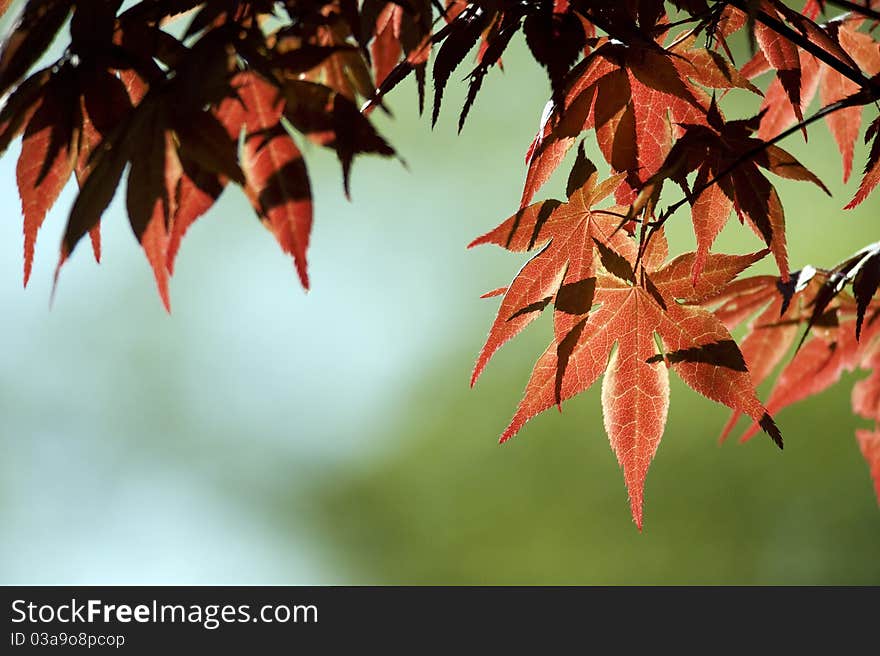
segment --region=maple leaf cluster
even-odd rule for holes
[[[126,206],[131,226],[152,268],[163,303],[169,308],[168,282],[182,238],[191,224],[208,210],[230,182],[241,188],[261,221],[293,259],[303,287],[309,288],[306,257],[313,217],[311,186],[298,140],[304,139],[335,150],[342,166],[346,193],[352,159],[359,153],[395,154],[359,110],[357,103],[375,91],[369,66],[351,41],[362,34],[359,18],[345,13],[345,3],[284,3],[223,0],[207,3],[180,1],[141,2],[120,13],[121,0],[66,1],[27,2],[0,55],[0,93],[10,92],[0,113],[0,149],[5,150],[17,135],[23,138],[16,172],[24,216],[25,284],[30,276],[37,231],[72,174],[80,190],[69,214],[61,248],[59,268],[88,232],[96,259],[100,259],[100,220],[127,168]],[[71,39],[61,58],[19,80],[34,66],[68,18]],[[190,21],[180,37],[163,28],[186,16]],[[287,23],[271,29],[265,20],[278,10],[286,13]]]
[[[827,194],[826,185],[778,143],[824,119],[840,150],[842,178],[849,179],[864,115],[880,98],[880,48],[875,34],[880,2],[807,2],[799,11],[778,0],[433,0],[142,0],[124,8],[121,0],[27,0],[0,50],[0,154],[21,137],[17,174],[24,224],[24,281],[30,278],[37,233],[70,178],[78,187],[60,246],[58,270],[88,233],[97,260],[101,260],[100,218],[122,184],[129,221],[152,269],[161,299],[169,308],[169,281],[183,236],[230,185],[241,188],[258,218],[291,257],[302,287],[309,288],[307,256],[313,218],[313,195],[301,144],[308,141],[337,153],[347,196],[352,162],[358,154],[396,154],[368,119],[405,78],[415,78],[420,112],[425,108],[429,75],[433,84],[431,122],[438,121],[448,80],[474,51],[458,125],[461,131],[490,70],[501,67],[507,47],[519,35],[548,76],[551,94],[526,157],[525,180],[517,212],[471,244],[491,244],[532,256],[509,285],[486,295],[503,298],[473,372],[473,385],[496,350],[551,307],[554,336],[533,371],[519,407],[501,439],[507,440],[535,415],[591,387],[601,377],[605,429],[625,475],[633,518],[641,528],[645,479],[667,422],[670,369],[695,391],[732,409],[725,436],[742,414],[752,419],[746,437],[762,430],[782,447],[773,412],[836,382],[843,370],[862,368],[873,372],[854,388],[853,410],[876,425],[857,436],[880,494],[880,306],[874,298],[880,278],[880,249],[874,244],[833,268],[789,270],[784,206],[773,182],[778,177],[808,182]],[[845,208],[861,204],[880,182],[880,118],[874,117],[863,132],[871,146],[858,189]],[[755,252],[741,256],[715,253],[712,246],[732,216],[755,234]],[[663,225],[688,205],[697,249],[670,256]],[[564,201],[534,199],[579,142]],[[755,116],[727,118],[724,97],[733,90],[753,95]],[[768,254],[780,275],[736,278]],[[752,47],[752,58],[737,66],[729,42],[742,34]],[[754,388],[769,377],[794,348],[765,404]],[[45,54],[66,25],[69,35],[57,61]],[[594,143],[604,162],[592,163],[583,142]],[[739,345],[729,332],[745,321],[746,333]],[[822,108],[809,115],[809,104],[817,95]]]
[[[865,14],[853,13],[819,24],[820,4],[809,2],[800,13],[779,2],[695,4],[689,28],[675,34],[661,3],[619,3],[614,7],[572,3],[568,7],[607,35],[586,39],[584,57],[553,83],[553,94],[526,157],[527,173],[519,211],[475,242],[533,254],[508,287],[492,292],[504,297],[474,369],[473,384],[495,351],[549,307],[553,307],[553,341],[537,362],[515,415],[500,439],[505,442],[537,414],[591,387],[603,375],[601,395],[606,432],[623,470],[635,523],[641,528],[645,477],[664,430],[669,402],[668,370],[673,370],[694,390],[733,409],[724,437],[742,414],[752,419],[747,438],[762,429],[782,448],[782,437],[771,414],[836,382],[844,368],[874,368],[878,346],[872,313],[864,335],[861,330],[877,289],[876,248],[871,248],[809,282],[803,273],[790,277],[783,204],[769,175],[809,182],[828,194],[825,184],[776,142],[823,117],[840,148],[844,181],[849,177],[864,106],[879,98],[880,46],[866,26]],[[596,167],[585,159],[582,143],[569,179],[566,202],[533,200],[584,132],[592,132],[611,176],[599,183]],[[712,244],[733,215],[750,227],[766,248],[751,255],[713,254]],[[697,250],[668,260],[663,224],[684,204],[689,204]],[[719,99],[732,88],[764,96],[756,117],[727,120]],[[874,142],[859,190],[846,207],[858,206],[880,180],[877,118],[865,132]],[[790,350],[800,327],[806,342],[782,372],[765,407],[754,389],[773,372]],[[739,69],[735,66],[726,40],[745,27],[756,43],[755,56]],[[878,419],[873,376],[855,387],[853,409],[866,419]],[[858,439],[877,486],[880,431],[859,431]],[[767,253],[772,253],[780,274],[738,281],[733,279]],[[758,309],[762,311],[739,346],[728,332]],[[659,211],[664,183],[680,186],[685,198]],[[764,94],[751,80],[768,71],[775,75]],[[807,119],[804,112],[818,89],[823,108]],[[848,284],[853,287],[856,303],[844,300]],[[824,327],[831,312],[836,320],[834,331]]]

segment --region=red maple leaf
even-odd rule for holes
[[[785,178],[811,182],[830,194],[822,182],[786,151],[774,145],[767,145],[752,135],[761,116],[746,120],[725,121],[713,100],[704,124],[686,125],[684,134],[671,150],[655,178],[644,186],[636,202],[639,206],[647,204],[650,197],[655,203],[664,179],[674,179],[687,191],[692,208],[692,219],[697,245],[693,274],[696,279],[700,275],[712,245],[734,211],[767,245],[773,253],[782,277],[787,279],[788,273],[784,210],[775,188],[760,169],[766,170]],[[692,192],[688,187],[685,177],[693,171],[697,172]]]
[[[669,400],[668,369],[672,367],[687,384],[705,396],[744,413],[760,423],[781,447],[781,437],[770,416],[757,398],[743,357],[724,325],[709,311],[687,303],[713,294],[767,252],[741,256],[709,254],[702,276],[695,282],[691,273],[696,253],[686,253],[662,265],[667,252],[662,232],[656,233],[639,260],[637,242],[621,231],[612,232],[613,247],[602,233],[619,225],[621,219],[579,206],[554,205],[541,223],[541,203],[512,218],[474,243],[492,242],[513,250],[527,250],[546,244],[519,273],[506,293],[500,312],[477,364],[476,375],[492,352],[553,300],[556,317],[569,315],[565,321],[556,320],[555,339],[537,362],[523,398],[501,441],[509,439],[533,416],[589,388],[604,371],[602,394],[605,426],[628,485],[633,519],[641,528],[643,489],[648,468],[664,430]],[[595,188],[589,180],[584,189],[588,198]],[[509,320],[521,320],[511,328]]]
[[[424,103],[425,69],[430,50],[431,16],[431,3],[427,0],[418,0],[408,4],[408,11],[398,4],[384,0],[364,0],[361,6],[361,17],[365,31],[374,35],[370,48],[376,87],[381,87],[400,62],[401,56],[405,55],[408,63],[415,72],[418,85],[420,110]],[[447,17],[452,12],[447,11]]]
[[[701,300],[700,305],[715,309],[715,315],[731,328],[756,312],[761,311],[748,325],[748,331],[741,343],[741,349],[756,386],[767,378],[790,350],[801,327],[807,324],[807,331],[797,351],[775,380],[766,405],[768,412],[775,414],[786,407],[824,391],[839,381],[843,372],[860,368],[872,371],[869,376],[855,384],[852,395],[853,412],[876,423],[874,431],[857,430],[857,438],[879,490],[877,437],[880,433],[880,356],[880,304],[871,300],[872,294],[860,295],[861,283],[855,283],[857,299],[838,289],[831,297],[828,291],[835,282],[834,273],[820,272],[810,269],[792,276],[788,285],[771,276],[760,276],[732,282],[714,296]],[[872,260],[866,259],[856,280],[876,279],[876,274],[870,275]],[[722,432],[722,440],[731,432],[742,413],[735,410]],[[741,441],[749,440],[760,428],[753,423],[741,436]]]
[[[759,139],[769,140],[803,119],[803,112],[818,93],[823,106],[828,106],[856,94],[860,89],[856,83],[805,51],[798,49],[800,74],[799,103],[796,112],[780,75],[768,86],[764,101],[761,106],[762,119],[756,135]],[[856,30],[860,21],[851,20],[845,23],[831,23],[823,35],[835,45],[841,59],[850,62],[870,76],[880,73],[880,48],[871,36]],[[852,168],[854,147],[862,121],[862,105],[851,105],[825,115],[825,121],[837,144],[842,157],[844,182],[848,181]],[[742,70],[748,77],[754,77],[772,68],[761,51]]]
[[[705,89],[740,88],[758,90],[722,56],[705,48],[694,47],[695,37],[687,36],[674,40],[667,50],[654,43],[635,43],[625,46],[612,40],[600,39],[595,49],[570,71],[562,99],[549,105],[538,134],[530,147],[526,158],[528,169],[521,205],[527,205],[561,162],[574,140],[582,131],[594,129],[600,149],[614,172],[627,173],[626,182],[615,192],[618,202],[629,203],[643,184],[658,171],[676,139],[683,134],[682,124],[705,124],[710,102]]]
[[[126,166],[130,164],[127,184],[126,205],[132,230],[143,248],[154,274],[161,299],[167,310],[170,306],[168,290],[169,261],[168,257],[169,235],[179,205],[191,212],[184,179],[200,179],[202,171],[244,183],[244,175],[239,167],[235,143],[211,111],[199,105],[199,88],[221,94],[229,93],[225,60],[215,58],[199,69],[181,70],[176,78],[149,88],[136,107],[126,113],[104,137],[86,161],[81,190],[72,207],[65,232],[59,266],[66,260],[83,235],[97,226],[119,183]],[[177,104],[167,103],[169,95],[177,98]]]
[[[7,103],[0,121],[10,137],[19,130],[23,130],[22,150],[17,163],[16,173],[24,219],[24,284],[28,283],[31,271],[37,234],[46,216],[74,171],[81,186],[91,169],[91,155],[104,136],[110,133],[131,107],[122,84],[112,74],[83,67],[62,66],[57,71],[39,71],[23,84],[28,86],[14,94]],[[90,231],[95,257],[100,261],[100,235],[98,226],[93,226]]]
[[[218,109],[218,115],[233,137],[238,138],[238,131],[244,127],[246,133],[241,161],[245,177],[244,191],[264,225],[271,231],[285,252],[292,255],[303,287],[308,289],[309,283],[307,272],[306,256],[313,216],[310,184],[304,161],[299,148],[280,122],[284,111],[284,99],[280,90],[255,73],[241,73],[231,82],[237,90],[238,97],[225,100]]]
[[[555,333],[559,339],[563,338],[579,320],[589,312],[590,306],[584,303],[589,295],[588,289],[595,281],[596,262],[594,240],[624,248],[629,241],[628,234],[618,228],[628,208],[617,206],[605,209],[593,209],[594,205],[608,197],[620,182],[620,175],[597,184],[597,170],[584,158],[580,158],[572,174],[582,168],[587,177],[582,186],[572,189],[566,204],[552,199],[535,203],[513,215],[495,229],[474,240],[469,247],[491,242],[513,252],[539,250],[538,254],[525,265],[505,292],[498,314],[476,363],[471,382],[473,386],[494,352],[538,317],[543,309],[552,302],[554,306]]]

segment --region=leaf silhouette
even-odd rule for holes
[[[352,161],[358,153],[374,153],[385,156],[393,155],[394,151],[350,100],[325,86],[300,80],[292,80],[284,82],[282,89],[285,101],[284,116],[297,130],[316,143],[334,149],[342,166],[345,192],[349,195],[349,178]]]
[[[11,92],[0,110],[0,153],[5,152],[12,140],[21,135],[42,100],[42,96],[46,85],[52,77],[52,72],[48,67],[34,73]]]
[[[0,96],[4,95],[14,83],[21,79],[49,46],[70,12],[72,3],[65,0],[28,0],[17,23],[10,35],[5,38],[0,55]]]

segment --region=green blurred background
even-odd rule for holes
[[[507,283],[525,260],[497,249],[464,250],[466,243],[516,210],[524,174],[523,157],[548,94],[548,83],[519,40],[505,59],[505,73],[492,72],[460,138],[454,134],[463,85],[451,85],[437,129],[417,113],[412,82],[392,94],[393,119],[377,117],[378,125],[408,163],[362,158],[354,166],[351,204],[343,199],[339,169],[330,153],[306,149],[316,198],[316,219],[309,259],[313,290],[303,294],[291,264],[253,215],[241,193],[231,188],[185,239],[172,287],[173,315],[163,313],[148,266],[128,227],[120,193],[104,218],[105,260],[97,267],[84,245],[64,268],[53,308],[49,298],[61,230],[74,193],[69,186],[41,231],[31,285],[22,291],[21,220],[14,173],[16,147],[0,161],[5,220],[0,223],[0,448],[0,580],[4,583],[355,584],[880,583],[880,516],[867,469],[856,445],[849,396],[853,378],[777,416],[787,442],[782,454],[766,439],[716,444],[727,412],[673,379],[669,423],[647,481],[644,531],[640,534],[630,519],[626,489],[602,426],[598,387],[529,423],[519,436],[501,448],[496,440],[516,406],[532,365],[553,333],[542,319],[497,355],[475,390],[468,389],[469,372],[499,302],[478,295]],[[858,184],[841,185],[839,156],[824,126],[815,126],[806,145],[798,136],[785,143],[833,189],[833,199],[811,186],[776,180],[787,211],[791,265],[832,265],[877,236],[878,193],[852,213],[840,211]],[[759,247],[756,238],[733,221],[717,249],[741,252]],[[677,253],[693,246],[686,212],[671,223],[670,240]],[[730,114],[757,110],[757,98],[731,95]],[[567,166],[539,196],[562,194]],[[601,163],[590,136],[587,150]],[[855,168],[866,160],[860,147]]]

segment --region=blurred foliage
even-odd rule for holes
[[[551,413],[532,422],[515,440],[499,448],[492,439],[502,426],[497,408],[508,407],[513,381],[522,380],[523,367],[508,361],[494,371],[488,387],[474,394],[463,390],[461,368],[469,358],[459,353],[425,377],[411,395],[400,399],[401,415],[390,430],[390,440],[401,447],[356,467],[324,474],[312,517],[326,534],[329,549],[348,565],[355,581],[362,583],[435,584],[737,584],[880,583],[880,523],[868,473],[854,440],[846,384],[779,417],[789,442],[784,453],[777,453],[766,438],[719,448],[714,440],[726,414],[676,381],[667,431],[647,481],[646,524],[641,535],[630,521],[625,488],[602,426],[597,389],[565,405],[563,414]]]

